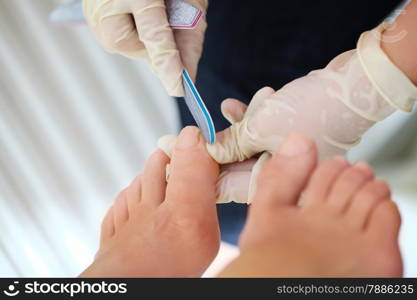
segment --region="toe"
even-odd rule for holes
[[[373,172],[369,165],[364,162],[359,162],[353,166],[344,170],[340,176],[337,179],[334,184],[331,188],[328,198],[328,203],[333,206],[339,211],[343,212],[353,198],[353,197],[359,189],[369,181],[373,179]]]
[[[100,241],[100,245],[102,245],[110,238],[114,235],[115,231],[114,225],[113,206],[111,206],[103,219],[101,224]]]
[[[366,228],[366,237],[367,241],[377,246],[377,253],[374,254],[374,260],[382,270],[380,272],[381,276],[394,277],[401,277],[403,274],[403,265],[398,241],[401,222],[400,214],[396,205],[393,201],[387,199],[379,203],[371,213],[368,224]]]
[[[321,203],[325,202],[330,192],[331,188],[338,177],[343,171],[349,167],[349,163],[345,158],[341,157],[335,157],[320,164],[314,172],[310,179],[304,194],[303,197],[303,207],[307,207]]]
[[[142,197],[141,201],[145,204],[149,204],[153,206],[157,206],[163,202],[165,198],[166,182],[166,166],[169,162],[168,156],[159,149],[153,153],[147,161],[142,179]]]
[[[142,175],[138,175],[132,182],[127,189],[126,194],[128,211],[130,212],[134,210],[134,209],[141,201],[141,197],[142,189],[141,184],[142,186]]]
[[[215,210],[216,196],[216,184],[219,174],[219,169],[217,163],[211,158],[206,149],[205,142],[201,135],[197,127],[186,127],[181,132],[178,138],[177,144],[175,145],[170,167],[170,173],[167,190],[167,202],[170,202],[178,213],[187,213],[191,212],[194,214],[203,213],[209,208],[211,212]]]
[[[129,216],[127,204],[127,194],[128,188],[125,188],[117,197],[113,205],[114,226],[116,231],[123,226],[126,221],[128,220]]]
[[[392,240],[397,240],[401,224],[401,218],[396,203],[389,199],[384,199],[384,201],[381,201],[374,209],[371,213],[366,229],[368,234],[377,239],[381,240],[385,240],[388,242],[392,242]]]
[[[376,179],[378,180],[373,180],[365,184],[354,196],[351,204],[347,212],[347,217],[356,228],[361,229],[365,228],[370,216],[372,212],[378,204],[382,201],[390,198],[390,190],[388,185],[385,181]]]
[[[278,150],[264,166],[260,172],[257,181],[256,190],[253,202],[253,210],[257,207],[267,207],[267,208],[285,205],[295,205],[310,175],[316,164],[317,158],[317,151],[313,142],[305,136],[298,134],[291,134]]]

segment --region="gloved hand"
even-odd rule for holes
[[[380,26],[370,32],[364,33],[359,40],[357,49],[343,53],[331,61],[326,68],[311,72],[307,76],[294,80],[276,92],[267,86],[256,93],[242,119],[217,135],[215,144],[208,144],[207,148],[212,157],[220,164],[243,161],[259,153],[270,153],[276,150],[283,139],[291,132],[296,131],[308,136],[316,142],[319,154],[321,159],[345,154],[347,150],[358,143],[362,134],[377,122],[392,114],[397,109],[410,112],[417,97],[417,88],[388,58],[380,47],[381,33],[384,27]],[[227,100],[222,107],[229,106],[228,111],[245,111],[245,105],[235,100]],[[249,182],[250,187],[243,189],[248,192],[248,203],[254,193],[256,180],[256,172],[252,172]],[[263,154],[252,169],[258,170],[268,158],[268,154]]]
[[[83,0],[83,6],[84,14],[94,34],[101,44],[108,52],[121,54],[130,58],[141,58],[148,62],[165,87],[170,96],[184,96],[181,73],[184,66],[188,71],[191,77],[195,81],[198,63],[201,56],[205,30],[207,26],[205,17],[205,13],[208,5],[208,0],[187,0],[190,4],[201,10],[203,14],[197,26],[193,29],[171,29],[168,22],[164,0]]]
[[[221,164],[244,160],[264,151],[273,152],[281,142],[283,138],[292,131],[302,132],[316,141],[321,158],[344,154],[350,148],[358,143],[362,134],[377,122],[394,112],[396,108],[406,111],[410,111],[414,102],[417,98],[417,88],[392,64],[379,47],[379,34],[380,27],[373,31],[363,34],[358,44],[358,49],[343,53],[331,61],[326,68],[311,72],[307,76],[294,80],[276,92],[269,88],[264,88],[257,93],[251,103],[242,121],[234,123],[231,127],[218,134],[216,144],[206,146],[213,158]]]

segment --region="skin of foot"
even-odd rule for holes
[[[220,240],[216,206],[215,186],[218,176],[218,166],[206,152],[205,143],[197,127],[186,127],[181,133],[176,145],[171,161],[162,151],[158,150],[148,159],[143,174],[139,176],[125,189],[119,195],[103,220],[101,229],[100,246],[93,263],[79,276],[84,277],[200,277],[218,253]],[[170,174],[167,183],[166,176],[166,167],[170,162]]]
[[[258,180],[257,191],[249,212],[248,219],[240,239],[241,255],[225,268],[219,276],[224,277],[383,277],[397,277],[402,275],[402,262],[398,244],[400,217],[395,204],[391,201],[389,188],[385,182],[374,178],[373,170],[365,163],[361,162],[351,165],[343,158],[339,157],[331,159],[317,166],[317,151],[314,144],[304,136],[293,133],[272,157],[262,170]]]

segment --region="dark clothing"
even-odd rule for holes
[[[377,25],[399,4],[399,0],[369,1],[337,1],[333,0],[311,1],[282,1],[278,0],[260,1],[239,1],[211,0],[207,14],[208,24],[203,54],[199,66],[196,85],[212,116],[217,132],[230,126],[221,114],[220,104],[225,98],[232,97],[248,103],[255,92],[266,85],[278,89],[292,80],[305,75],[312,70],[322,68],[333,58],[342,52],[355,48],[358,37],[364,31],[371,29]],[[246,205],[238,204],[223,204],[218,206],[222,237],[227,242],[236,243],[246,216]],[[196,125],[185,104],[180,99],[179,108],[183,125]]]

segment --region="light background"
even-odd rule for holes
[[[155,149],[157,138],[163,134],[176,133],[180,127],[174,101],[166,96],[160,84],[144,65],[115,55],[109,55],[101,49],[85,26],[68,27],[52,27],[47,22],[48,13],[60,1],[48,0],[0,0],[0,276],[76,276],[91,260],[97,247],[100,220],[106,209],[117,194],[142,168],[146,157]],[[363,158],[374,162],[379,176],[389,179],[394,190],[394,198],[399,204],[403,218],[401,243],[406,265],[406,275],[417,277],[417,116],[398,113],[369,132],[350,156],[352,160]],[[237,252],[225,244],[219,260],[226,260]]]

